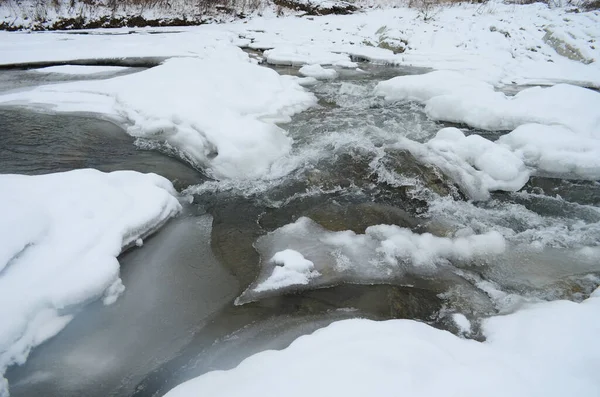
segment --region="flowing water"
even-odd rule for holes
[[[193,198],[182,214],[139,247],[120,256],[125,293],[112,307],[95,303],[85,308],[60,334],[34,350],[25,365],[7,371],[12,396],[160,396],[179,383],[211,370],[231,368],[256,351],[283,348],[296,338],[341,318],[364,317],[376,319],[411,318],[457,332],[448,314],[462,312],[474,322],[476,339],[478,319],[499,312],[507,312],[531,300],[564,298],[581,301],[600,281],[597,247],[600,243],[600,183],[588,181],[569,181],[536,177],[519,193],[495,193],[489,202],[469,203],[454,182],[396,145],[401,138],[424,143],[446,124],[429,120],[418,103],[390,104],[372,95],[376,82],[402,74],[415,74],[423,70],[362,65],[363,71],[341,71],[340,78],[308,87],[319,97],[319,106],[295,116],[290,124],[283,125],[295,142],[292,153],[279,161],[266,181],[211,181],[179,160],[157,152],[140,150],[121,128],[89,115],[50,115],[12,108],[0,108],[0,172],[36,174],[88,167],[108,171],[125,169],[162,174]],[[383,272],[364,266],[351,273],[330,271],[320,282],[256,295],[248,286],[264,275],[268,253],[295,244],[318,259],[332,254],[321,238],[331,231],[351,230],[359,234],[377,224],[395,224],[419,233],[429,232],[438,236],[499,231],[509,243],[508,253],[476,261],[446,261],[431,270],[407,265]],[[5,89],[19,89],[41,83],[25,72],[12,70],[0,73]],[[305,216],[317,223],[304,234],[287,233],[281,228]],[[465,128],[466,132],[496,139],[499,135]],[[355,256],[368,258],[374,254],[366,248]],[[297,73],[294,68],[278,68],[279,73]]]

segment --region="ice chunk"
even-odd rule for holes
[[[318,79],[332,79],[336,78],[338,74],[335,70],[331,69],[324,69],[321,65],[317,64],[313,64],[311,65],[307,65],[300,68],[299,73],[307,77],[312,77]]]
[[[497,397],[505,396],[526,397],[536,396],[559,397],[570,395],[599,395],[600,347],[596,339],[600,328],[600,297],[592,297],[579,304],[563,301],[541,303],[510,315],[493,317],[483,322],[485,342],[464,339],[422,323],[410,320],[392,320],[380,322],[358,319],[336,322],[307,336],[300,337],[283,351],[265,351],[250,357],[233,370],[210,372],[180,385],[167,393],[166,397],[189,397],[201,395],[236,397],[240,396],[278,396],[303,397],[316,394],[325,395],[362,396],[366,395],[426,397],[444,395],[476,397],[483,395]]]
[[[276,253],[270,261],[276,265],[271,275],[263,282],[258,285],[253,291],[258,292],[268,290],[272,290],[294,285],[303,285],[307,284],[311,278],[321,276],[318,272],[313,270],[314,266],[313,262],[305,259],[303,255],[296,251],[289,249]]]
[[[237,299],[236,303],[241,304],[262,298],[274,291],[312,287],[341,282],[384,282],[406,272],[434,272],[438,265],[446,264],[450,261],[465,262],[484,258],[490,255],[502,254],[506,247],[504,238],[497,232],[451,238],[435,236],[429,233],[417,234],[408,229],[393,225],[377,225],[368,227],[364,234],[357,234],[351,231],[332,232],[320,226],[309,218],[302,217],[295,222],[284,226],[258,239],[255,246],[263,259],[262,266],[258,279]],[[284,266],[277,266],[278,262]]]
[[[24,363],[31,349],[57,333],[67,324],[78,307],[103,296],[105,304],[113,302],[124,289],[119,277],[119,264],[116,258],[122,249],[155,230],[180,211],[180,206],[171,182],[157,175],[125,171],[105,173],[89,169],[37,176],[0,175],[0,235],[1,245],[0,255],[0,378],[9,365]]]

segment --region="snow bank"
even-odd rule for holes
[[[321,274],[313,270],[314,266],[313,262],[305,259],[303,255],[296,251],[289,249],[276,253],[270,261],[276,265],[271,275],[263,282],[258,285],[253,291],[258,292],[268,290],[272,290],[294,285],[303,285],[307,284],[311,278],[317,277]]]
[[[436,71],[425,74],[401,76],[395,77],[389,80],[378,83],[375,89],[375,94],[383,97],[389,101],[416,101],[424,103],[436,96],[454,94],[461,92],[467,92],[476,95],[482,92],[486,94],[494,89],[492,85],[472,78],[469,78],[460,73],[451,71]]]
[[[534,87],[526,89],[513,96],[508,96],[500,92],[495,91],[493,86],[477,79],[469,78],[458,72],[439,71],[415,76],[401,76],[379,83],[375,90],[376,94],[383,96],[388,100],[414,100],[426,104],[425,112],[433,119],[466,124],[472,127],[493,131],[510,130],[527,123],[554,124],[562,125],[580,133],[588,135],[600,130],[600,115],[597,110],[600,106],[600,94],[591,90],[566,84],[559,84],[548,88]]]
[[[300,68],[299,73],[307,77],[312,77],[318,79],[332,79],[336,78],[338,74],[335,70],[331,69],[324,69],[321,65],[317,64],[307,65]]]
[[[272,70],[253,64],[245,53],[230,45],[224,45],[207,52],[204,59],[190,58],[173,58],[158,66],[139,73],[103,80],[77,82],[44,86],[33,89],[0,96],[0,103],[49,107],[58,112],[96,112],[126,125],[128,133],[144,140],[146,144],[165,145],[184,160],[218,178],[255,178],[264,174],[275,160],[287,154],[291,147],[291,139],[274,123],[289,121],[290,116],[311,106],[317,99],[293,80],[284,78]]]
[[[528,173],[523,166],[523,162],[539,173],[554,176],[593,179],[600,179],[600,93],[567,84],[561,84],[548,88],[534,87],[526,89],[513,96],[495,91],[493,86],[455,72],[440,71],[416,76],[400,76],[378,84],[374,92],[388,100],[413,100],[425,103],[425,111],[431,119],[466,124],[473,127],[488,130],[515,130],[504,136],[495,144],[483,138],[474,136],[466,137],[457,129],[444,129],[426,145],[442,158],[437,160],[430,155],[423,154],[462,183],[473,197],[485,198],[485,191],[500,190],[517,191],[527,182]],[[456,157],[474,167],[476,171],[460,166]],[[473,181],[473,173],[482,176]],[[475,182],[479,187],[473,188]]]
[[[36,69],[33,69],[34,72],[43,73],[47,74],[52,73],[70,75],[84,75],[104,73],[111,73],[123,71],[128,69],[127,67],[109,66],[91,66],[69,65],[63,65],[59,66],[54,66]]]
[[[1,194],[0,199],[0,239],[4,242],[0,246],[0,359],[0,375],[11,365],[24,363],[30,350],[59,332],[69,321],[79,306],[102,297],[105,303],[112,303],[124,289],[119,277],[119,264],[116,258],[124,247],[153,232],[181,209],[171,182],[157,175],[123,171],[107,173],[86,169],[68,172],[38,176],[0,175]],[[0,386],[0,395],[7,391]]]
[[[331,65],[350,68],[359,66],[355,63],[351,62],[349,55],[328,51],[316,46],[292,47],[287,47],[283,46],[268,50],[264,52],[265,59],[269,64],[278,65],[288,65],[297,66],[318,64],[319,65]],[[257,48],[261,47],[255,44],[250,47]]]
[[[261,270],[257,279],[238,299],[235,303],[240,304],[259,299],[263,296],[262,292],[288,289],[287,287],[307,286],[311,287],[347,281],[360,282],[381,282],[406,272],[433,272],[439,266],[452,262],[466,262],[483,259],[489,256],[504,253],[506,246],[504,238],[497,232],[452,237],[438,237],[428,233],[418,234],[408,229],[393,225],[377,225],[368,227],[364,234],[357,234],[351,231],[332,232],[322,227],[307,217],[301,217],[295,222],[284,226],[258,239],[255,246],[262,258],[269,258],[261,262]],[[276,265],[283,262],[283,267]]]
[[[569,395],[599,395],[600,345],[596,343],[600,325],[600,300],[596,295],[579,304],[565,301],[542,303],[510,315],[494,317],[484,321],[483,328],[488,341],[482,343],[464,339],[421,323],[409,320],[393,320],[380,322],[358,319],[337,322],[310,335],[301,337],[284,350],[261,352],[243,361],[237,368],[227,371],[214,371],[182,384],[168,393],[166,397],[188,397],[202,395],[235,397],[240,396],[290,396],[329,395],[362,396],[366,395],[427,397],[440,395],[481,396],[563,397]]]

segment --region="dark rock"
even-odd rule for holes
[[[336,1],[331,5],[323,5],[307,0],[273,0],[274,4],[278,6],[287,8],[298,11],[302,11],[309,15],[324,15],[335,14],[346,15],[357,11],[357,7],[350,3],[343,1]]]

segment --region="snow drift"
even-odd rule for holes
[[[600,295],[598,291],[582,303],[559,301],[537,304],[510,315],[493,317],[484,321],[483,329],[488,341],[465,340],[449,333],[412,320],[393,320],[380,322],[358,319],[337,322],[310,335],[301,337],[284,350],[258,353],[242,362],[237,368],[227,371],[214,371],[182,384],[168,393],[167,397],[188,397],[202,395],[235,397],[240,396],[294,396],[329,395],[362,396],[366,395],[426,397],[444,395],[469,396],[485,396],[561,397],[569,395],[598,395],[600,391],[599,370],[600,345],[596,341],[600,326]]]

